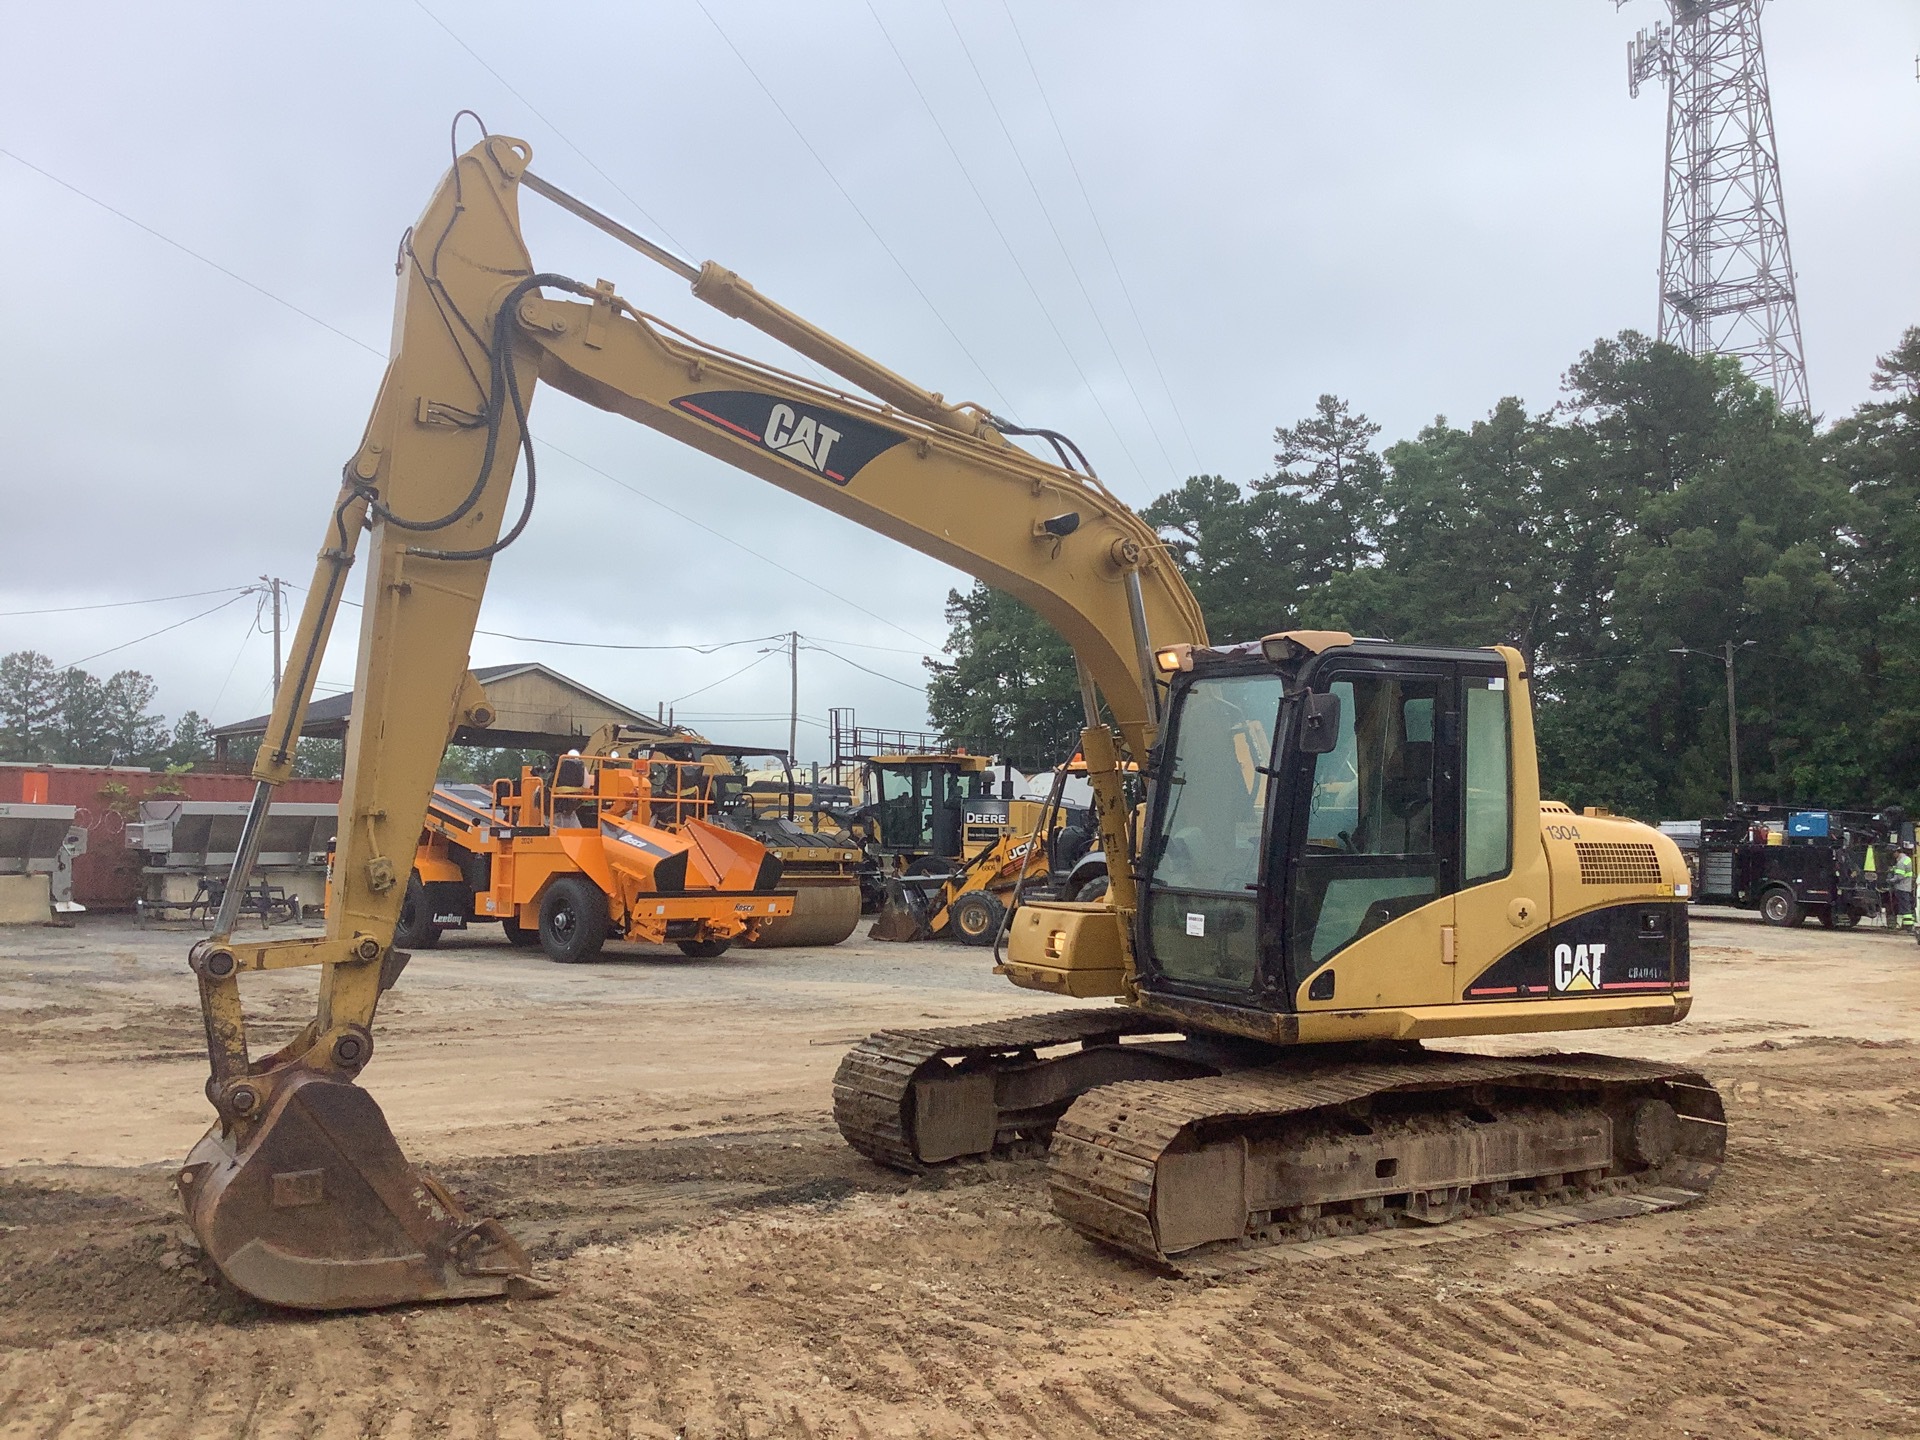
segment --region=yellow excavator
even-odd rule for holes
[[[1154,531],[1102,486],[1071,441],[921,389],[775,304],[723,267],[689,264],[535,175],[525,142],[492,133],[456,159],[403,244],[393,353],[363,440],[346,464],[255,776],[256,793],[214,933],[194,948],[217,1120],[177,1174],[190,1225],[227,1279],[260,1300],[315,1310],[537,1291],[515,1240],[412,1167],[358,1077],[373,1057],[375,1011],[408,960],[391,942],[436,767],[453,728],[491,719],[466,660],[492,558],[527,528],[538,480],[526,416],[538,382],[625,416],[978,577],[1038,610],[1073,647],[1086,720],[1081,742],[1110,867],[1108,895],[1094,904],[1035,899],[1014,911],[999,972],[1016,985],[1090,1003],[993,1025],[879,1033],[848,1054],[834,1083],[834,1113],[848,1141],[879,1161],[911,1170],[1046,1139],[1055,1209],[1084,1235],[1164,1266],[1227,1249],[1431,1224],[1535,1206],[1614,1216],[1698,1199],[1724,1156],[1724,1112],[1711,1084],[1683,1066],[1592,1054],[1477,1055],[1425,1049],[1424,1040],[1669,1024],[1688,1012],[1687,872],[1676,846],[1649,828],[1541,802],[1526,665],[1515,650],[1403,646],[1339,633],[1288,631],[1218,646]],[[360,551],[367,551],[364,602],[331,906],[323,936],[241,941],[233,926],[274,787],[287,779],[322,652]],[[536,269],[523,243],[517,207],[533,191],[690,282],[695,296],[775,338],[864,393],[842,392],[704,343],[639,309],[613,288]],[[241,975],[317,965],[317,1012],[292,1043],[258,1058],[246,1046]],[[1147,799],[1135,846],[1122,769],[1136,763]],[[1013,442],[1046,441],[1051,461]]]

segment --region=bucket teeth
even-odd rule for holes
[[[209,1258],[236,1288],[266,1303],[302,1309],[329,1310],[491,1296],[533,1297],[549,1291],[534,1279],[524,1250],[495,1219],[472,1217],[438,1182],[409,1166],[373,1097],[350,1082],[299,1072],[276,1085],[259,1121],[242,1127],[211,1129],[194,1148],[177,1178],[189,1222]]]

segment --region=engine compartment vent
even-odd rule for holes
[[[1656,848],[1647,842],[1574,842],[1583,884],[1604,885],[1660,885],[1663,879]]]

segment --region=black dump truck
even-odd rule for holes
[[[1896,810],[1873,813],[1743,804],[1725,816],[1690,822],[1669,822],[1661,827],[1679,843],[1693,872],[1693,901],[1757,910],[1771,924],[1794,927],[1811,915],[1827,927],[1852,927],[1867,917],[1885,915],[1899,843],[1913,833],[1904,815]]]

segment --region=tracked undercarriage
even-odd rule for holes
[[[1724,1112],[1711,1082],[1684,1066],[1590,1054],[1491,1057],[1428,1051],[1414,1045],[1310,1051],[1168,1034],[1164,1021],[1120,1008],[1070,1011],[978,1026],[878,1033],[847,1054],[835,1079],[835,1115],[848,1142],[882,1164],[913,1171],[967,1156],[987,1156],[1049,1139],[1050,1188],[1056,1212],[1087,1237],[1167,1268],[1217,1269],[1227,1253],[1512,1214],[1566,1220],[1606,1218],[1687,1203],[1706,1193],[1725,1155]]]

